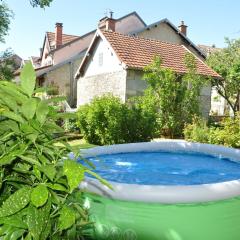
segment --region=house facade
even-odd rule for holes
[[[74,77],[96,33],[96,29],[81,36],[69,35],[63,33],[63,26],[61,23],[57,23],[55,27],[55,32],[46,32],[40,54],[40,57],[31,57],[31,62],[35,68],[38,80],[38,84],[41,86],[48,86],[56,88],[59,95],[67,96],[67,100],[70,107],[75,108],[77,105],[77,83]],[[136,12],[133,12],[115,20],[112,16],[101,19],[98,24],[98,29],[111,29],[112,31],[133,36],[164,41],[183,45],[200,59],[204,61],[206,56],[187,36],[187,27],[183,22],[177,27],[167,19],[163,19],[153,24],[147,25]],[[134,72],[128,72],[128,78],[137,78],[135,75],[141,74]],[[143,89],[144,82],[140,81],[138,84],[139,89]],[[98,71],[97,66],[96,66],[96,72]],[[104,71],[108,71],[106,68]]]
[[[77,81],[77,106],[83,105],[90,102],[95,97],[110,93],[120,98],[124,102],[132,96],[141,95],[146,87],[146,83],[142,80],[143,76],[143,68],[149,64],[156,55],[161,57],[163,61],[162,66],[171,69],[180,74],[186,73],[187,69],[184,63],[184,58],[187,53],[192,53],[195,57],[197,65],[197,70],[199,74],[215,77],[221,77],[211,69],[197,56],[193,53],[185,46],[181,44],[172,43],[146,38],[125,35],[117,33],[110,29],[104,31],[99,29],[96,33],[90,46],[88,49],[75,77]],[[208,116],[211,105],[211,85],[204,87],[201,92],[201,110],[204,116]]]
[[[76,107],[76,87],[74,79],[74,76],[83,58],[85,53],[91,42],[96,31],[96,29],[81,36],[69,35],[63,33],[63,27],[62,23],[56,23],[55,32],[46,32],[40,54],[40,57],[31,57],[31,61],[35,67],[38,82],[40,86],[47,86],[54,87],[57,91],[59,95],[63,95],[67,97],[67,101],[70,107]],[[140,30],[146,26],[144,22],[136,12],[133,12],[117,19],[111,19],[114,23],[115,31],[126,34]],[[99,22],[97,27],[104,28],[108,22],[106,21],[107,17],[102,18]]]

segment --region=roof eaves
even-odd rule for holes
[[[47,74],[47,73],[52,71],[62,66],[75,60],[82,56],[84,56],[87,49],[86,49],[82,51],[76,55],[64,61],[52,66],[49,67],[51,68],[46,69],[46,71],[41,73],[41,75],[38,75],[38,77],[44,75],[42,74]]]
[[[93,46],[95,41],[96,41],[96,37],[97,39],[99,35],[99,33],[98,29],[95,33],[95,34],[88,48],[87,47],[87,51],[86,51],[83,59],[81,63],[80,64],[79,68],[78,68],[74,77],[76,79],[78,79],[81,74],[81,70],[84,66],[86,60],[87,62],[87,59],[89,55],[89,53]]]

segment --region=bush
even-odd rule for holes
[[[87,141],[93,144],[101,145],[133,142],[148,141],[152,138],[155,131],[156,115],[152,108],[148,106],[150,105],[147,99],[140,101],[140,99],[128,104],[121,103],[120,99],[110,95],[95,98],[91,103],[78,108],[78,125],[82,134]]]
[[[226,118],[220,122],[219,127],[208,127],[206,121],[201,119],[197,118],[194,119],[192,124],[185,125],[184,134],[186,140],[191,141],[205,143],[218,144],[230,147],[240,148],[240,116],[239,114],[234,118],[229,118],[231,117]]]
[[[56,124],[56,120],[64,117],[65,113],[58,113],[53,106],[49,105],[49,101],[56,101],[56,99],[44,100],[34,96],[35,90],[35,74],[31,64],[26,64],[21,73],[21,85],[18,86],[10,82],[0,81],[0,154],[0,239],[26,239],[30,240],[61,239],[82,239],[92,227],[89,221],[89,216],[87,210],[83,208],[83,201],[81,193],[77,191],[79,183],[83,180],[85,172],[92,174],[92,170],[68,158],[68,152],[73,150],[66,142],[63,138],[64,131]]]
[[[184,132],[184,136],[187,141],[197,142],[204,143],[208,143],[209,139],[209,128],[208,128],[206,120],[196,117],[192,120],[194,121],[190,124],[185,125]]]
[[[219,144],[231,147],[239,148],[240,146],[240,116],[238,113],[237,116],[234,118],[225,118],[221,123],[219,128],[212,128],[210,129],[210,133],[209,142],[213,144]]]

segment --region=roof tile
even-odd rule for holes
[[[64,34],[62,36],[62,43],[63,45],[72,41],[76,39],[77,38],[79,38],[79,36]],[[47,36],[49,40],[51,50],[55,49],[55,33],[51,32],[47,32]]]
[[[108,31],[101,31],[107,40],[109,42],[121,61],[126,64],[128,68],[142,69],[149,64],[150,64],[155,56],[160,56],[163,62],[162,65],[163,67],[170,68],[175,71],[179,73],[186,73],[187,69],[184,62],[185,55],[190,52],[182,45],[165,42],[161,41],[125,35],[119,33]],[[198,74],[215,77],[219,77],[221,76],[209,67],[202,61],[194,55],[196,58],[197,70]]]

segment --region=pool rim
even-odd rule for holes
[[[80,188],[96,194],[114,199],[130,201],[156,203],[174,204],[183,203],[195,203],[208,202],[228,199],[240,196],[240,179],[231,181],[197,185],[178,185],[174,186],[164,185],[148,185],[130,184],[113,182],[109,182],[113,187],[114,191],[105,186],[95,179],[86,177],[84,181],[80,184]],[[133,152],[151,152],[163,150],[168,151],[198,152],[200,153],[214,155],[221,155],[222,157],[231,158],[237,161],[240,161],[240,150],[239,150],[218,145],[195,143],[189,142],[182,140],[161,140],[157,142],[149,142],[122,144],[97,147],[89,149],[81,150],[82,157],[91,157],[106,154],[111,154]]]

